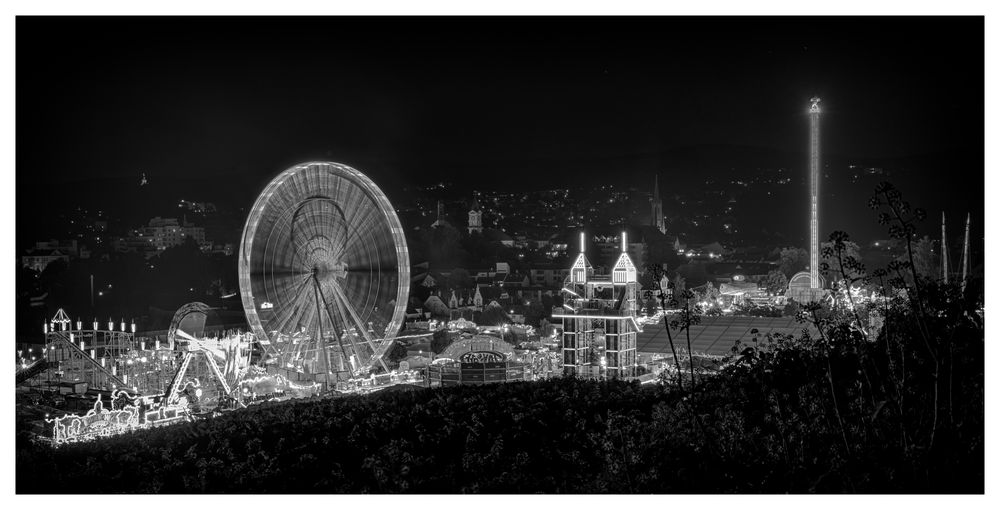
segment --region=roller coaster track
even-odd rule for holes
[[[68,335],[63,332],[58,333],[64,333],[57,336],[56,340],[46,345],[46,359],[52,357],[54,352],[51,348],[52,344],[57,344],[57,348],[68,350],[91,365],[95,370],[103,374],[107,380],[118,388],[124,389],[128,387],[124,381],[101,364],[68,338]]]
[[[19,384],[27,380],[48,368],[48,363],[47,359],[43,357],[43,358],[37,360],[23,368],[17,370],[16,377],[16,383]]]

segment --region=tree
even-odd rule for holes
[[[850,280],[856,277],[859,273],[857,264],[861,263],[860,247],[854,242],[846,239],[838,243],[834,241],[830,241],[821,243],[821,269],[827,274],[827,278],[831,280]],[[840,265],[843,264],[843,271]]]
[[[526,323],[534,326],[538,326],[541,320],[548,318],[550,313],[551,308],[545,308],[541,302],[537,300],[532,300],[525,311],[525,317]]]
[[[687,284],[688,288],[692,288],[700,286],[708,282],[709,280],[705,264],[698,262],[692,262],[679,266],[676,272],[683,277]]]
[[[924,237],[912,243],[913,267],[917,274],[923,278],[932,279],[937,279],[941,278],[941,262],[939,254],[935,250],[935,242],[925,235]],[[902,262],[908,261],[908,256],[905,252],[896,259]]]
[[[659,283],[653,278],[653,272],[647,269],[640,273],[638,278],[638,282],[641,289],[655,289]]]
[[[468,271],[462,268],[456,268],[448,275],[448,285],[454,289],[462,289],[471,287],[473,283],[472,277]]]
[[[646,300],[644,304],[645,312],[647,316],[653,316],[657,312],[658,304],[654,298],[651,297]]]
[[[705,291],[703,297],[705,300],[714,303],[722,296],[719,289],[713,282],[708,282],[705,286]]]
[[[538,332],[541,337],[550,337],[553,333],[553,327],[551,323],[546,319],[542,319],[539,323],[539,327]]]
[[[422,248],[420,252],[425,254],[432,267],[455,267],[467,259],[467,254],[461,244],[461,236],[458,230],[447,224],[432,228],[422,229],[418,237]]]
[[[765,280],[765,287],[767,292],[772,295],[781,295],[787,290],[788,284],[788,280],[783,272],[779,269],[776,269],[769,272]]]
[[[439,354],[442,352],[452,343],[452,339],[447,330],[442,329],[434,332],[432,336],[431,349],[435,354]]]
[[[786,304],[782,311],[782,316],[787,317],[797,317],[801,309],[801,307],[799,303],[793,300],[789,300]]]
[[[501,306],[486,306],[481,314],[477,323],[481,325],[493,326],[510,323],[511,321]]]
[[[686,302],[685,292],[686,290],[686,282],[683,276],[677,273],[672,283],[673,295],[679,307],[680,306],[684,306]]]
[[[781,249],[780,258],[780,271],[789,279],[797,273],[804,270],[809,265],[809,254],[805,249],[792,247]]]
[[[393,346],[386,355],[386,360],[392,364],[397,364],[407,356],[407,350],[405,346],[398,342],[395,342]]]

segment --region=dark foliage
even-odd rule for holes
[[[441,354],[455,339],[458,336],[454,334],[449,334],[449,330],[436,330],[433,334],[431,344],[431,350],[436,354]]]

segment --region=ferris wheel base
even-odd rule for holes
[[[323,386],[324,390],[335,388],[338,383],[342,383],[350,380],[356,376],[348,371],[336,371],[332,373],[317,373],[301,372],[293,369],[283,368],[276,365],[269,365],[266,367],[268,374],[280,375],[292,382],[299,384],[319,384]]]

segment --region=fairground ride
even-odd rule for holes
[[[273,179],[259,196],[248,217],[241,241],[238,270],[242,301],[250,327],[262,347],[267,370],[295,381],[310,381],[331,389],[349,380],[369,376],[375,367],[390,372],[382,359],[402,325],[409,288],[409,263],[404,231],[387,197],[367,176],[349,166],[328,162],[309,162],[290,167]]]

